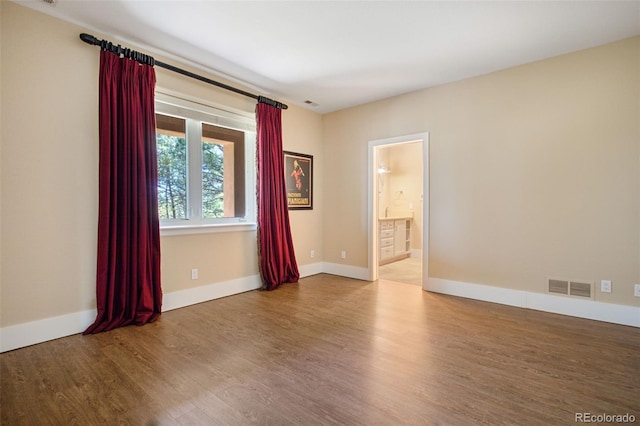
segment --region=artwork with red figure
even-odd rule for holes
[[[288,205],[289,209],[312,209],[312,184],[313,162],[313,157],[308,155],[284,151],[284,158],[285,174]]]

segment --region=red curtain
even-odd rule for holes
[[[153,67],[122,58],[111,52],[101,51],[99,86],[99,195],[97,282],[97,319],[83,334],[100,332],[131,324],[141,325],[155,320],[161,313],[162,294],[160,282],[160,245],[157,200],[157,170],[154,103],[155,73]]]
[[[256,109],[257,120],[258,186],[258,240],[260,260],[260,271],[265,289],[273,290],[283,283],[299,281],[299,274],[291,235],[285,186],[284,165],[282,141],[281,109],[262,103],[258,103]]]

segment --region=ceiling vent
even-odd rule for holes
[[[548,285],[547,289],[548,293],[576,297],[592,299],[593,297],[593,283],[588,281],[578,280],[569,280],[554,278],[548,278]]]

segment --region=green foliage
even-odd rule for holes
[[[187,219],[187,158],[186,139],[162,134],[156,134],[157,149],[158,169],[158,203],[160,219]]]
[[[202,147],[202,158],[203,200],[203,218],[211,218],[224,217],[224,199],[223,188],[224,166],[223,157],[224,159],[224,150],[222,145],[214,143],[203,142]]]
[[[188,167],[186,139],[158,133],[156,136],[158,165],[158,203],[160,219],[188,219],[187,195],[188,193],[187,180]],[[202,198],[203,218],[211,218],[224,217],[224,200],[223,189],[224,167],[224,158],[223,145],[205,142],[202,145]]]

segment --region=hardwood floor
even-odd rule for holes
[[[128,327],[93,336],[73,336],[1,354],[1,425],[67,425],[120,424],[143,425],[238,425],[251,424],[296,425],[472,425],[481,424],[536,425],[575,424],[575,413],[610,414],[632,414],[640,423],[640,329],[561,316],[424,292],[417,286],[382,281],[372,283],[319,274],[270,292],[254,291],[164,313],[157,322],[141,327]]]

